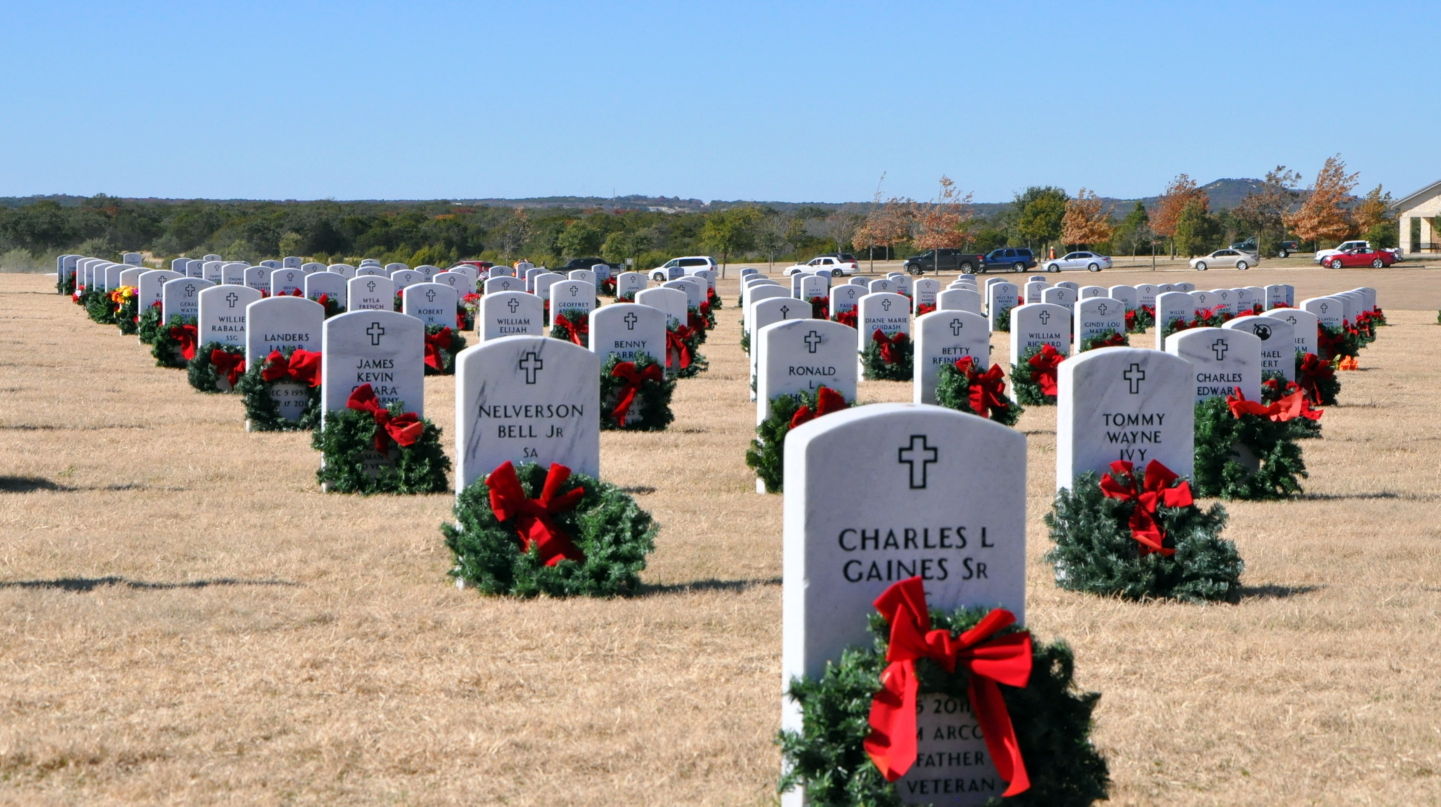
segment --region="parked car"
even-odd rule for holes
[[[852,275],[860,271],[860,264],[856,261],[856,257],[848,252],[831,252],[831,255],[818,255],[803,264],[796,264],[786,268],[782,274],[791,275],[804,269],[830,269],[831,278],[837,275]]]
[[[1279,243],[1277,249],[1277,256],[1280,258],[1286,258],[1291,254],[1296,253],[1301,251],[1299,242],[1294,240],[1286,240]]]
[[[603,265],[611,266],[610,262],[598,257],[588,257],[586,258],[573,258],[563,265],[553,271],[564,274],[570,271],[583,269],[588,270],[597,265]]]
[[[687,270],[702,269],[718,270],[718,265],[712,256],[686,256],[672,259],[663,265],[652,269],[647,274],[653,281],[662,283],[671,280],[677,279],[685,275]]]
[[[984,272],[994,269],[1021,272],[1037,267],[1038,263],[1032,251],[1028,248],[1020,248],[1006,247],[993,250],[984,256],[979,267],[980,271]]]
[[[1246,270],[1259,262],[1259,256],[1254,253],[1250,253],[1236,249],[1228,248],[1215,251],[1205,256],[1191,259],[1189,263],[1192,268],[1199,271],[1205,271],[1211,266],[1232,266],[1239,270]]]
[[[1401,248],[1387,248],[1378,250],[1366,240],[1353,240],[1344,242],[1334,249],[1318,250],[1313,258],[1314,262],[1320,265],[1329,266],[1331,257],[1340,253],[1360,251],[1365,252],[1385,251],[1391,253],[1394,263],[1403,260]]]
[[[1058,259],[1049,260],[1043,265],[1046,272],[1057,272],[1065,270],[1076,270],[1083,269],[1094,272],[1111,268],[1112,264],[1111,257],[1085,251],[1070,252]]]
[[[1369,266],[1373,268],[1389,267],[1396,262],[1396,256],[1389,250],[1351,249],[1343,252],[1333,254],[1325,259],[1324,265],[1334,269]]]
[[[965,274],[973,274],[983,261],[984,256],[976,253],[954,248],[943,248],[929,250],[907,258],[903,265],[904,270],[913,275],[919,275],[925,272],[959,271]]]
[[[496,265],[492,262],[479,260],[461,260],[455,265],[467,265],[475,267],[479,271],[487,271]]]

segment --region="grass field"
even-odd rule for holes
[[[453,588],[438,525],[450,515],[451,495],[361,498],[319,493],[308,434],[245,434],[239,400],[193,392],[181,372],[157,368],[137,340],[91,322],[41,275],[1,274],[0,288],[0,804],[772,804],[778,763],[781,497],[757,495],[742,457],[754,423],[738,336],[734,278],[724,281],[719,327],[704,348],[712,369],[678,385],[672,430],[656,434],[603,434],[603,476],[631,487],[663,526],[639,597],[606,601],[508,601]],[[1228,532],[1248,564],[1239,605],[1130,604],[1057,590],[1042,559],[1054,461],[1054,408],[1028,409],[1017,426],[1029,437],[1028,617],[1039,638],[1064,638],[1074,647],[1081,686],[1102,693],[1094,734],[1111,767],[1118,805],[1441,804],[1441,430],[1433,410],[1441,385],[1441,272],[1421,268],[1323,271],[1298,262],[1249,271],[1070,273],[1078,282],[1294,283],[1298,298],[1372,284],[1390,319],[1323,419],[1325,439],[1304,443],[1311,476],[1299,501],[1231,504]],[[427,412],[450,434],[454,379],[426,378]],[[910,400],[909,384],[862,382],[862,402]],[[1008,363],[1005,335],[996,336],[993,360]]]

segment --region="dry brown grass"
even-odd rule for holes
[[[640,596],[629,600],[512,602],[453,589],[437,524],[449,516],[450,496],[356,498],[318,493],[307,436],[245,434],[238,400],[192,392],[179,372],[156,368],[136,340],[90,322],[37,275],[0,275],[0,642],[0,801],[16,804],[136,803],[203,804],[766,804],[773,800],[779,698],[781,498],[757,496],[742,457],[752,421],[732,304],[706,350],[712,370],[678,386],[675,428],[659,435],[603,435],[604,475],[640,490],[639,498],[664,526]],[[1054,409],[1032,409],[1018,425],[1029,435],[1030,618],[1039,636],[1066,638],[1075,649],[1081,684],[1103,693],[1095,727],[1121,804],[1441,804],[1441,551],[1441,436],[1433,409],[1441,383],[1440,273],[1419,269],[1328,271],[1280,264],[1252,272],[1159,273],[1166,281],[1294,283],[1302,296],[1372,283],[1394,323],[1344,378],[1343,404],[1325,415],[1326,439],[1304,446],[1312,474],[1304,500],[1274,504],[1232,503],[1229,531],[1248,563],[1240,605],[1205,607],[1115,602],[1056,590],[1041,559],[1054,449]],[[427,411],[449,431],[453,380],[429,378]],[[905,384],[863,383],[863,400],[908,400]],[[1158,275],[1117,271],[1072,279],[1143,283]]]

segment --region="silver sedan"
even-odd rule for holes
[[[1058,272],[1064,270],[1075,270],[1084,269],[1094,272],[1111,268],[1113,260],[1109,257],[1086,251],[1075,251],[1067,254],[1060,258],[1046,261],[1043,265],[1046,272]]]

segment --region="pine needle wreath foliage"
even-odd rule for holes
[[[675,378],[680,379],[693,377],[708,369],[708,360],[702,355],[698,349],[701,339],[697,331],[691,329],[689,335],[682,338],[691,356],[691,362],[689,366],[682,368],[678,363],[672,367],[668,366],[668,374]],[[670,354],[669,345],[666,349]]]
[[[1114,330],[1109,330],[1094,335],[1085,339],[1082,344],[1081,352],[1087,351],[1102,347],[1113,346],[1129,346],[1130,342],[1127,336]]]
[[[68,295],[73,295],[75,290],[75,274],[69,274],[57,280],[56,288],[58,293]]]
[[[707,321],[706,317],[702,315],[698,308],[690,307],[687,311],[687,324],[694,335],[695,339],[697,345],[705,343],[708,337],[708,331],[711,326]]]
[[[1044,557],[1054,568],[1057,585],[1065,589],[1128,599],[1166,598],[1189,602],[1238,600],[1240,576],[1245,567],[1233,543],[1219,536],[1229,516],[1220,504],[1204,510],[1194,504],[1183,507],[1158,507],[1157,515],[1167,546],[1177,550],[1173,556],[1156,552],[1142,556],[1139,544],[1132,536],[1128,521],[1137,502],[1107,498],[1100,488],[1098,475],[1092,472],[1077,476],[1071,488],[1058,491],[1052,510],[1043,517],[1054,545]]]
[[[198,347],[194,356],[187,364],[187,378],[193,388],[206,393],[219,393],[232,390],[222,389],[220,376],[211,360],[212,350],[221,350],[229,354],[243,356],[244,348],[212,341]]]
[[[1323,366],[1320,373],[1314,377],[1316,390],[1319,395],[1319,400],[1313,400],[1313,404],[1320,406],[1333,406],[1338,404],[1337,398],[1341,389],[1341,383],[1333,368],[1330,372],[1326,372]],[[1305,356],[1314,354],[1304,354],[1298,351],[1296,357],[1296,377],[1298,381],[1303,380],[1303,367],[1305,363]]]
[[[81,300],[90,319],[98,324],[115,324],[115,308],[107,292],[88,290],[83,293]]]
[[[783,491],[785,439],[791,428],[790,423],[799,409],[804,406],[815,412],[818,406],[818,391],[780,395],[770,401],[770,415],[756,427],[757,437],[753,438],[745,456],[746,463],[763,482],[768,493],[778,493]]]
[[[708,295],[707,299],[713,311],[714,310],[721,310],[723,307],[723,302],[721,297],[717,293],[714,288],[708,289]]]
[[[1126,318],[1126,325],[1128,333],[1135,334],[1145,333],[1154,323],[1154,310],[1149,306],[1142,305],[1128,312]]]
[[[874,647],[846,649],[838,660],[827,664],[821,679],[794,678],[787,692],[799,705],[802,717],[801,731],[782,730],[777,737],[785,761],[778,792],[801,788],[816,807],[848,807],[852,805],[891,807],[902,804],[895,783],[887,783],[862,746],[870,732],[869,711],[886,663],[887,623],[878,613],[870,618]],[[1033,641],[1031,678],[1026,688],[1000,687],[1030,779],[1031,788],[1013,797],[988,799],[988,807],[1070,807],[1089,804],[1107,798],[1110,781],[1107,763],[1090,740],[1093,713],[1100,693],[1076,691],[1074,655],[1064,642]],[[920,699],[938,695],[966,701],[968,678],[964,673],[949,674],[931,659],[917,660]],[[956,635],[975,626],[987,612],[981,609],[961,609],[951,614],[931,610],[932,625]],[[1020,630],[1015,625],[1002,633]]]
[[[1288,423],[1276,422],[1257,415],[1234,416],[1224,398],[1214,397],[1197,404],[1195,418],[1195,448],[1193,484],[1197,495],[1232,500],[1273,500],[1299,495],[1302,491],[1299,479],[1308,476],[1302,457],[1301,447],[1296,443]],[[1255,471],[1237,460],[1246,455],[1256,458],[1259,464]]]
[[[564,560],[550,567],[543,563],[535,546],[523,553],[515,527],[499,522],[491,507],[487,482],[480,480],[463,489],[455,507],[456,523],[440,525],[446,544],[454,554],[455,566],[449,574],[487,594],[533,597],[543,594],[557,597],[580,596],[610,597],[633,594],[639,589],[639,576],[653,547],[657,527],[649,513],[641,509],[631,497],[616,486],[581,473],[573,473],[561,487],[560,495],[581,486],[586,492],[574,509],[553,516],[556,523],[571,539],[584,556],[582,561]],[[529,498],[539,497],[549,469],[528,462],[514,469]]]
[[[557,323],[551,326],[548,333],[550,337],[563,341],[574,343],[571,338],[570,333],[566,328]],[[590,343],[590,335],[588,325],[588,319],[581,319],[576,325],[577,330],[581,339],[580,347],[588,347]]]
[[[345,309],[340,304],[338,299],[334,298],[327,294],[322,293],[310,298],[313,301],[321,304],[324,310],[324,319],[328,319],[341,313],[345,313]]]
[[[862,369],[867,380],[879,380],[910,381],[913,376],[913,344],[908,335],[905,340],[892,345],[894,361],[886,362],[882,356],[881,345],[873,339],[867,339],[862,354]]]
[[[977,378],[975,371],[967,372],[960,370],[953,362],[941,366],[938,374],[936,392],[937,403],[941,406],[970,414],[977,414],[1008,426],[1014,426],[1024,409],[1002,393],[1003,406],[993,409],[989,413],[977,412],[973,409],[971,402],[971,392]]]
[[[424,375],[452,375],[454,371],[454,364],[456,355],[467,347],[466,338],[455,328],[450,328],[451,348],[437,348],[436,352],[441,366],[437,370],[428,363],[424,364]],[[449,326],[430,325],[426,327],[426,337],[433,337]]]
[[[342,409],[328,413],[323,427],[312,432],[312,446],[321,452],[323,459],[322,467],[317,471],[317,479],[330,492],[370,494],[383,493],[412,494],[445,492],[448,488],[448,475],[451,465],[440,444],[441,430],[427,419],[420,419],[424,426],[420,439],[408,448],[391,443],[384,462],[375,463],[373,475],[366,472],[366,464],[380,459],[374,449],[374,437],[377,426],[371,414],[360,410]],[[404,413],[403,405],[396,402],[387,407],[393,416]]]
[[[1318,352],[1322,360],[1333,361],[1339,357],[1358,357],[1361,346],[1360,340],[1356,332],[1338,327],[1325,325],[1318,325]]]
[[[160,302],[156,301],[141,314],[137,327],[137,335],[140,341],[145,344],[153,344],[159,334],[161,327],[162,306]]]
[[[649,431],[663,431],[674,419],[670,404],[676,381],[673,377],[666,377],[661,366],[661,381],[643,381],[635,396],[627,413],[625,426],[621,426],[613,413],[627,388],[625,380],[612,374],[616,366],[623,361],[617,356],[612,355],[603,365],[600,372],[600,426],[602,430]],[[658,362],[646,353],[632,362],[638,371],[643,372],[650,366],[659,366]]]
[[[315,429],[320,424],[321,400],[321,389],[318,385],[313,387],[291,379],[285,379],[274,382],[267,382],[260,376],[264,366],[263,362],[259,365],[248,368],[235,387],[242,397],[250,428],[255,431],[307,431]],[[293,421],[282,416],[271,394],[272,386],[282,383],[303,386],[307,396],[306,403],[299,420]],[[285,354],[288,359],[292,351]]]
[[[120,303],[115,313],[115,321],[120,333],[127,335],[136,334],[138,329],[138,295],[132,290],[131,294]]]
[[[1275,403],[1285,397],[1300,391],[1300,387],[1294,382],[1287,382],[1281,373],[1268,371],[1263,373],[1261,401],[1267,404]],[[1304,417],[1297,417],[1285,422],[1293,439],[1312,439],[1321,437],[1322,428],[1320,420],[1314,420]]]
[[[1056,396],[1043,393],[1032,368],[1028,361],[1043,350],[1041,345],[1035,345],[1024,350],[1019,361],[1011,366],[1009,376],[1015,400],[1024,406],[1056,405]]]
[[[1012,308],[1007,308],[998,313],[995,319],[995,324],[994,332],[1009,332],[1011,320]]]
[[[175,315],[170,318],[169,323],[159,327],[156,337],[152,343],[152,355],[156,360],[157,366],[173,368],[186,368],[188,361],[181,353],[180,343],[170,335],[170,329],[188,325],[194,326],[196,322],[195,318]]]
[[[750,331],[743,328],[740,339],[740,347],[748,356],[751,351],[751,340]]]

